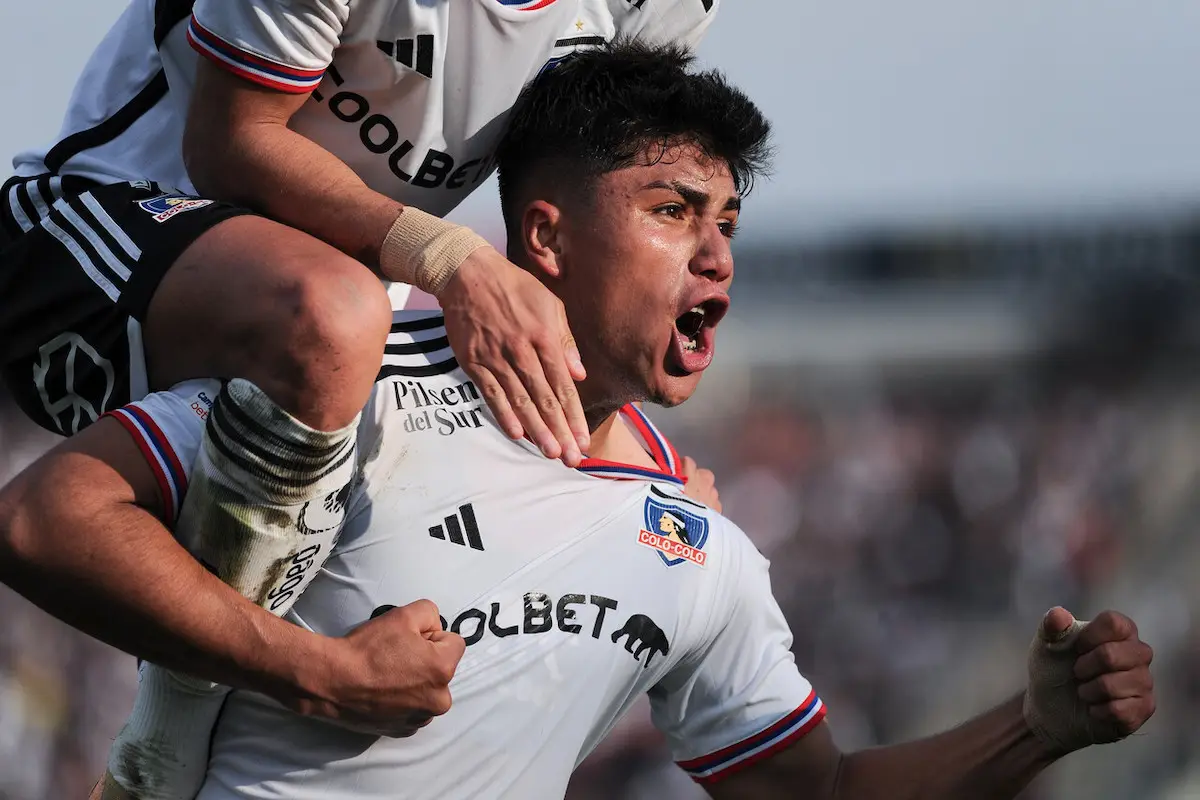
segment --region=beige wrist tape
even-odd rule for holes
[[[1098,723],[1089,716],[1086,705],[1077,694],[1078,683],[1074,677],[1074,665],[1077,657],[1074,648],[1075,641],[1087,623],[1077,619],[1070,628],[1054,641],[1046,641],[1039,631],[1031,643],[1028,656],[1028,683],[1023,710],[1026,721],[1033,733],[1048,744],[1068,752],[1080,749],[1098,741],[1096,728]]]
[[[471,253],[489,243],[469,228],[454,224],[410,206],[406,206],[399,215],[384,240],[380,255],[380,267],[385,277],[412,285],[435,296],[439,295],[458,268]]]

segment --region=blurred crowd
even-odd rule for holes
[[[843,386],[812,396],[800,374],[767,375],[750,395],[773,398],[732,419],[698,419],[672,430],[668,414],[660,415],[680,449],[715,469],[725,513],[742,526],[772,563],[773,588],[795,634],[795,659],[828,705],[828,722],[842,748],[855,749],[926,735],[948,728],[1006,699],[1023,686],[1025,652],[1044,611],[1061,604],[1084,619],[1108,607],[1132,615],[1156,651],[1154,673],[1161,699],[1157,715],[1135,740],[1078,754],[1052,769],[1026,793],[1029,800],[1180,800],[1200,796],[1200,572],[1200,377],[1190,364],[1165,363],[1138,375],[1080,374],[1056,363],[965,381],[954,374]],[[570,800],[612,798],[675,800],[706,796],[674,770],[644,706],[577,774]]]
[[[814,381],[801,367],[760,368],[749,375],[755,400],[731,417],[724,411],[688,416],[657,413],[679,449],[715,470],[725,511],[771,560],[774,590],[795,634],[794,655],[829,707],[828,721],[841,747],[855,749],[939,731],[1012,695],[1024,682],[1024,652],[1043,612],[1060,603],[1084,619],[1109,606],[1130,613],[1156,651],[1154,672],[1162,702],[1142,735],[1116,746],[1092,749],[1055,766],[1027,792],[1029,800],[1178,800],[1200,796],[1200,565],[1200,353],[1175,353],[1168,357],[1107,360],[1061,354],[969,371],[929,367],[836,381]],[[83,797],[102,767],[108,744],[122,722],[137,681],[132,659],[76,634],[0,587],[0,800]],[[578,770],[570,799],[685,800],[703,795],[673,766],[642,705]],[[0,478],[39,446],[11,425],[0,428]],[[0,406],[0,420],[11,420],[12,408]]]

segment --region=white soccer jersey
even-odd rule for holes
[[[438,605],[446,627],[462,635],[468,646],[451,685],[454,707],[411,738],[396,740],[356,734],[291,712],[261,695],[233,692],[214,734],[204,800],[287,797],[295,800],[561,798],[571,773],[643,692],[651,697],[653,716],[681,766],[698,781],[714,781],[794,741],[822,721],[824,707],[793,662],[790,631],[771,593],[766,561],[732,522],[683,495],[674,449],[632,405],[623,412],[660,468],[655,470],[593,460],[574,471],[503,435],[448,349],[440,316],[398,313],[381,373],[360,430],[361,480],[349,499],[347,527],[329,560],[289,615],[296,623],[330,636],[342,636],[384,609],[428,597]],[[192,463],[199,425],[179,423],[155,394],[134,406],[137,425],[127,425],[156,463],[168,497],[179,493],[178,465]],[[206,415],[210,390],[194,404],[173,403],[184,414]],[[303,552],[296,557],[298,575],[312,563]]]
[[[58,143],[51,148],[21,154],[13,161],[18,174],[28,176],[49,172],[78,175],[104,182],[146,179],[193,193],[179,149],[198,58],[203,57],[246,79],[283,92],[313,92],[292,121],[292,127],[342,159],[375,190],[438,215],[448,212],[493,171],[493,153],[509,110],[523,85],[548,63],[619,35],[696,44],[716,12],[720,0],[196,0],[134,0],[94,53],[74,91]]]

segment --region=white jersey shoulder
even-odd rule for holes
[[[179,148],[199,57],[248,80],[279,91],[312,94],[291,121],[294,128],[343,160],[376,191],[437,214],[447,213],[493,171],[493,153],[509,110],[523,85],[545,67],[577,50],[623,35],[696,44],[716,12],[717,0],[224,0],[134,0],[94,53],[77,84],[57,144],[20,155],[13,162],[19,174],[63,173],[109,182],[144,179],[194,193]]]
[[[455,707],[410,739],[394,740],[357,735],[293,714],[259,695],[234,692],[215,731],[209,774],[200,800],[279,797],[316,800],[394,797],[398,785],[411,798],[561,798],[572,771],[642,693],[650,693],[654,718],[682,766],[699,781],[710,780],[801,735],[820,722],[825,710],[791,660],[791,635],[771,595],[766,563],[737,527],[713,510],[688,499],[672,477],[609,480],[545,459],[530,445],[510,441],[496,426],[474,385],[452,360],[438,316],[398,314],[383,368],[360,432],[363,473],[351,499],[348,525],[330,559],[291,612],[293,622],[338,637],[391,607],[428,597],[438,605],[445,625],[469,644],[451,686]]]

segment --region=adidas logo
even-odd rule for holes
[[[459,507],[457,516],[451,515],[444,518],[444,525],[436,525],[429,528],[429,536],[444,541],[448,538],[451,543],[464,546],[469,545],[473,550],[484,551],[472,505],[468,503]]]
[[[433,78],[434,38],[433,34],[421,34],[413,38],[398,39],[394,41],[377,41],[378,48],[384,53],[399,63],[428,78]]]

